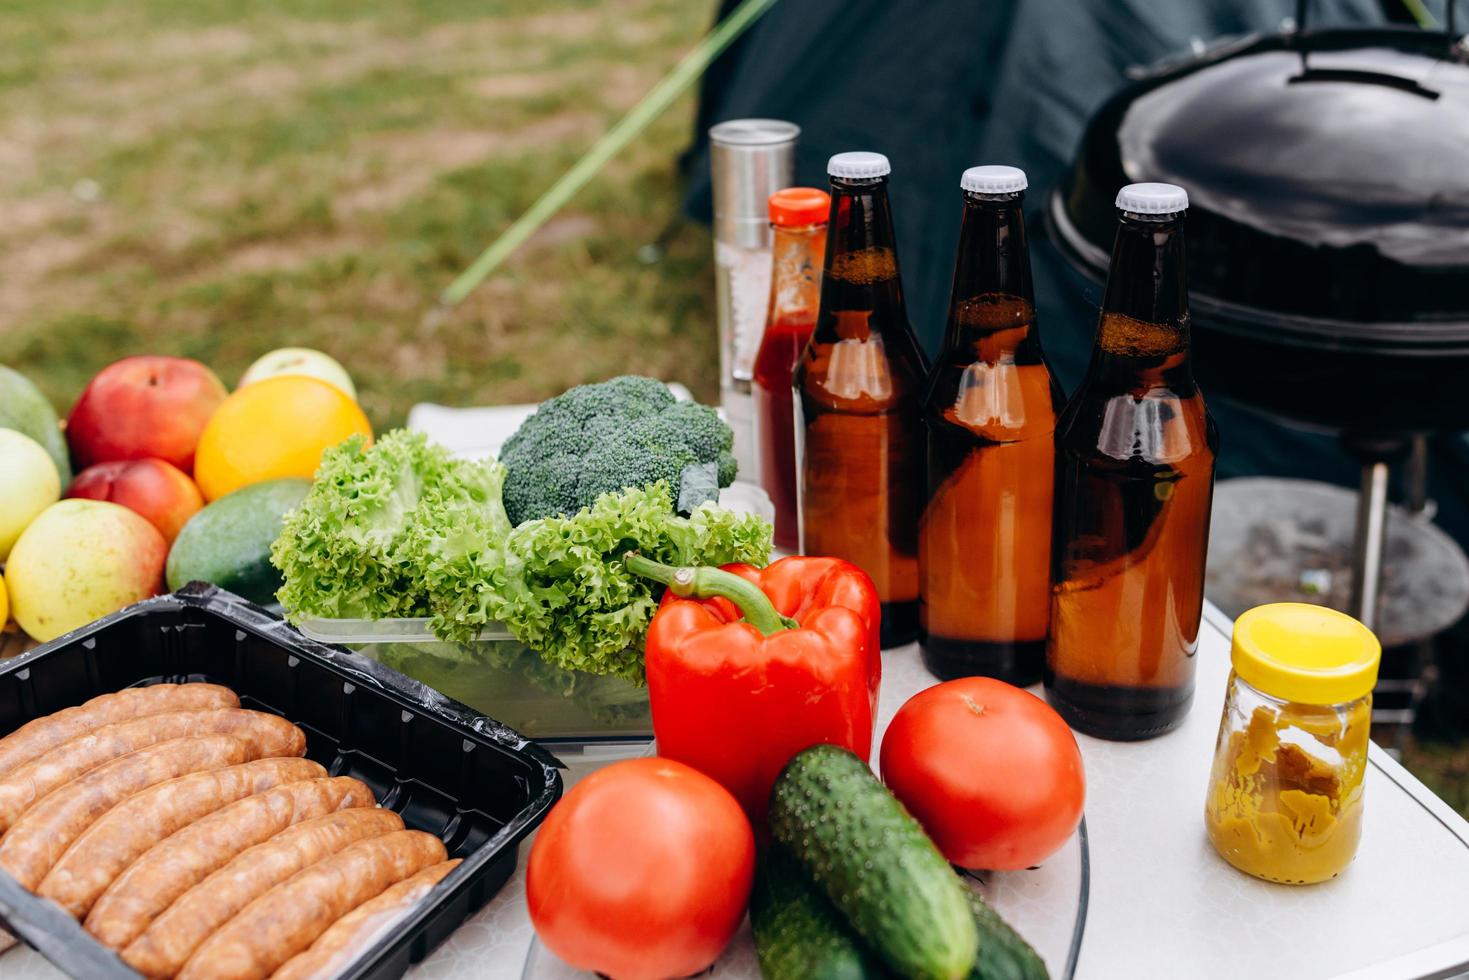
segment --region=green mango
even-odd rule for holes
[[[283,515],[300,505],[312,483],[303,479],[281,479],[249,485],[212,502],[191,517],[174,542],[167,559],[166,578],[169,589],[176,590],[193,580],[209,582],[264,606],[275,601],[275,593],[282,585],[281,575],[270,563],[270,547],[281,532]]]
[[[57,414],[43,394],[29,379],[5,365],[0,365],[0,427],[16,430],[33,439],[43,447],[52,458],[57,468],[63,490],[70,484],[72,476],[67,447]]]

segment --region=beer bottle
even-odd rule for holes
[[[766,325],[753,367],[755,425],[760,481],[775,506],[774,543],[784,550],[795,551],[798,543],[792,375],[816,323],[830,199],[828,193],[814,188],[794,187],[775,192],[767,201],[773,234],[773,271]]]
[[[1042,677],[1051,598],[1050,556],[1054,471],[1054,431],[1063,396],[1044,359],[1037,331],[1023,210],[1026,175],[1014,167],[988,166],[967,169],[961,180],[964,210],[943,348],[929,377],[923,412],[927,443],[927,500],[920,524],[920,641],[926,666],[940,678],[987,674],[1020,685],[1036,684]]]
[[[1117,741],[1145,739],[1173,730],[1184,719],[1193,694],[1196,648],[1202,609],[1209,518],[1218,436],[1193,376],[1189,358],[1189,320],[1183,227],[1188,195],[1170,184],[1147,183],[1124,186],[1117,198],[1119,221],[1093,354],[1086,375],[1058,421],[1052,617],[1045,676],[1047,697],[1074,729]]]
[[[887,184],[888,158],[874,152],[839,153],[828,161],[832,202],[817,324],[796,371],[797,437],[802,462],[799,492],[801,550],[807,554],[838,556],[859,565],[874,581],[882,602],[881,637],[884,647],[911,641],[917,634],[917,527],[922,471],[920,408],[926,365],[904,305]]]

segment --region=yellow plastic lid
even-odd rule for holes
[[[1276,603],[1254,607],[1237,618],[1234,626],[1231,657],[1235,672],[1250,685],[1273,697],[1304,704],[1326,705],[1353,701],[1370,693],[1376,682],[1381,654],[1380,643],[1372,631],[1351,616],[1328,608],[1302,603]]]

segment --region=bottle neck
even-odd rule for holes
[[[1165,371],[1171,379],[1189,373],[1189,338],[1190,320],[1186,272],[1186,256],[1182,214],[1156,218],[1126,214],[1119,219],[1094,351],[1092,374],[1104,369],[1110,374],[1134,375],[1145,381]]]
[[[1023,209],[1023,193],[984,195],[966,192],[944,343],[946,353],[968,360],[992,360],[1025,347],[1038,347],[1039,342],[1034,323],[1034,298]]]
[[[865,340],[869,334],[908,329],[886,178],[855,180],[831,179],[832,203],[821,289],[821,316],[817,329],[818,339],[826,343],[844,339]]]
[[[773,266],[767,323],[799,319],[815,321],[819,301],[821,276],[828,224],[820,222],[801,226],[773,226],[772,255]]]

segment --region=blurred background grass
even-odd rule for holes
[[[423,320],[442,288],[677,61],[711,23],[715,0],[298,0],[241,4],[234,0],[13,0],[0,8],[0,359],[35,379],[64,414],[94,372],[129,353],[164,353],[199,358],[232,386],[254,357],[280,345],[320,347],[345,363],[378,430],[398,424],[419,400],[461,405],[539,400],[574,384],[632,371],[683,381],[705,400],[717,398],[710,237],[702,226],[679,224],[653,265],[637,258],[676,219],[681,195],[676,164],[689,136],[694,104],[689,96],[659,120],[497,274],[443,320]],[[1469,749],[1409,741],[1403,761],[1455,807],[1469,814]]]
[[[198,357],[231,386],[253,358],[279,345],[319,347],[343,361],[358,383],[363,405],[378,428],[398,424],[418,400],[460,404],[537,400],[576,383],[634,370],[682,381],[708,399],[716,394],[709,237],[701,226],[680,226],[655,265],[636,257],[678,213],[677,158],[691,132],[692,97],[665,115],[492,279],[441,322],[423,322],[442,287],[678,60],[711,23],[712,0],[351,0],[302,0],[242,5],[230,0],[15,0],[0,11],[0,256],[0,359],[34,378],[64,413],[92,373],[121,356],[146,352]]]

